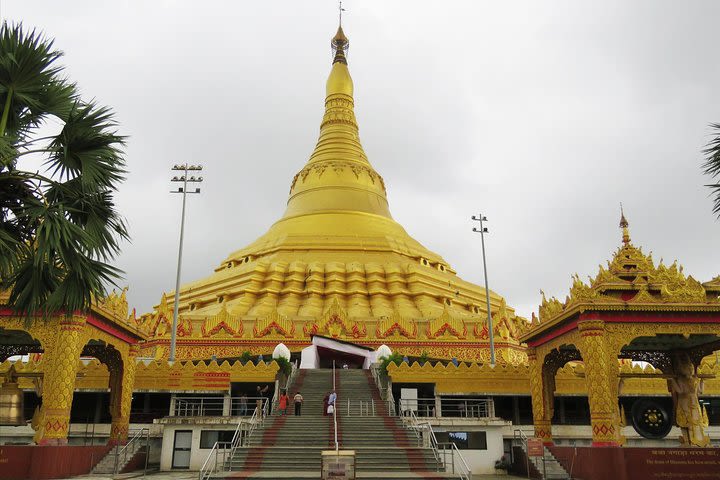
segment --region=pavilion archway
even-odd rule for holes
[[[39,363],[42,376],[38,390],[42,403],[33,418],[32,425],[36,432],[34,439],[39,444],[66,444],[70,421],[70,413],[81,356],[90,356],[96,358],[107,367],[109,373],[110,407],[112,422],[109,444],[126,443],[128,434],[130,407],[135,374],[138,342],[144,338],[143,334],[125,318],[121,318],[101,305],[86,315],[61,315],[44,319],[25,319],[5,310],[0,312],[0,356],[5,357],[35,353],[41,354]]]

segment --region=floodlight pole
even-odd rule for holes
[[[202,165],[193,165],[183,164],[173,166],[171,170],[184,172],[181,177],[174,176],[171,180],[173,182],[182,182],[183,186],[178,188],[178,190],[171,191],[171,193],[181,193],[183,198],[182,203],[181,224],[178,255],[176,279],[174,299],[174,304],[169,361],[174,362],[176,354],[176,343],[179,303],[180,282],[181,274],[182,256],[184,236],[184,230],[186,206],[186,195],[189,193],[200,193],[200,188],[196,188],[194,192],[188,192],[187,187],[188,183],[199,183],[203,181],[202,177],[188,177],[188,171],[202,171]]]
[[[487,311],[487,320],[489,336],[490,350],[490,364],[494,367],[496,363],[493,326],[492,315],[491,316],[490,292],[488,284],[486,259],[484,241],[484,233],[489,233],[483,222],[487,222],[487,218],[481,214],[471,217],[472,220],[480,222],[480,229],[473,227],[472,232],[480,233],[481,237],[482,254],[483,262],[484,275],[486,295]]]

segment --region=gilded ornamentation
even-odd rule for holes
[[[303,329],[305,335],[326,334],[336,338],[343,336],[354,339],[365,337],[367,333],[366,325],[362,323],[350,321],[345,310],[340,305],[337,297],[334,297],[331,304],[324,314],[320,322],[306,324]]]
[[[446,333],[454,336],[458,338],[464,338],[467,334],[467,328],[461,318],[454,317],[446,306],[442,314],[439,316],[430,320],[427,326],[427,334],[428,338],[436,338]]]
[[[136,359],[138,351],[137,346],[132,346],[123,358],[119,369],[110,369],[111,405],[111,411],[112,419],[109,444],[123,444],[127,442],[129,426],[129,421],[133,390],[135,386],[136,365]]]
[[[629,301],[628,299],[628,304],[643,304],[658,303],[659,299],[651,294],[648,290],[647,284],[640,284],[637,292]]]
[[[543,358],[539,358],[535,349],[528,349],[528,357],[530,388],[532,403],[533,417],[533,421],[535,428],[535,437],[542,439],[545,444],[553,444],[552,435],[551,422],[553,415],[553,408],[554,378],[551,378],[543,368]]]
[[[253,329],[253,333],[256,338],[260,338],[272,333],[274,330],[275,334],[291,337],[295,331],[294,323],[285,316],[279,314],[278,310],[274,310],[267,316],[256,320],[255,325]]]
[[[702,284],[690,276],[686,277],[682,272],[682,267],[678,267],[676,261],[668,267],[661,263],[656,270],[649,275],[648,282],[652,285],[660,285],[660,295],[663,301],[674,303],[706,303],[706,293]]]
[[[561,313],[563,311],[564,307],[563,303],[556,298],[552,297],[548,300],[545,295],[544,291],[541,290],[542,300],[541,304],[539,308],[539,323],[545,322]]]
[[[654,270],[654,265],[651,254],[644,255],[641,248],[633,246],[631,243],[627,243],[618,249],[610,262],[608,262],[608,271],[617,276],[635,276],[640,273],[646,273]]]
[[[617,401],[618,375],[618,364],[615,356],[608,351],[604,321],[596,320],[578,322],[578,327],[581,337],[580,348],[584,362],[593,437],[593,445],[608,446],[618,446],[624,442],[621,432],[618,406]]]
[[[128,287],[124,287],[119,295],[114,290],[104,298],[98,300],[97,303],[99,307],[108,311],[117,319],[124,320],[128,319],[128,315],[129,309],[126,294]]]
[[[376,327],[376,336],[379,338],[385,338],[396,332],[407,338],[416,338],[417,334],[417,323],[413,320],[404,318],[397,310],[394,310],[391,317],[384,317],[379,320]]]
[[[45,354],[48,367],[45,371],[43,391],[43,403],[37,423],[40,427],[35,436],[40,439],[40,444],[51,444],[66,443],[69,425],[70,408],[73,398],[78,361],[83,345],[81,341],[85,324],[85,319],[81,317],[72,317],[60,320],[57,335],[57,342],[54,348]]]
[[[698,395],[702,393],[702,380],[695,375],[695,367],[689,356],[684,352],[676,352],[673,356],[672,366],[675,376],[668,379],[668,385],[672,395],[674,407],[674,417],[676,425],[681,429],[680,445],[691,447],[704,447],[709,446],[710,440],[705,431],[707,415],[699,404]]]
[[[600,289],[605,286],[610,285],[619,285],[630,283],[626,280],[623,280],[610,270],[605,268],[600,264],[599,269],[597,276],[593,279],[591,279],[591,285],[593,288]]]
[[[231,336],[241,336],[243,332],[243,325],[241,320],[237,315],[232,315],[228,312],[226,304],[223,305],[219,313],[207,319],[202,326],[202,334],[206,337],[220,335],[221,331],[226,335]]]

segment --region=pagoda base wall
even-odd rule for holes
[[[703,478],[720,478],[720,448],[655,448],[609,447],[576,447],[552,446],[548,448],[572,477],[579,480],[627,480],[644,479],[648,480],[661,479],[685,480]]]
[[[0,450],[0,480],[41,480],[63,478],[86,474],[113,448],[109,446],[69,446],[1,445]]]

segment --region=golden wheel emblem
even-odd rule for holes
[[[648,409],[644,414],[644,422],[648,425],[655,427],[661,426],[659,425],[663,423],[663,414],[656,409]]]

